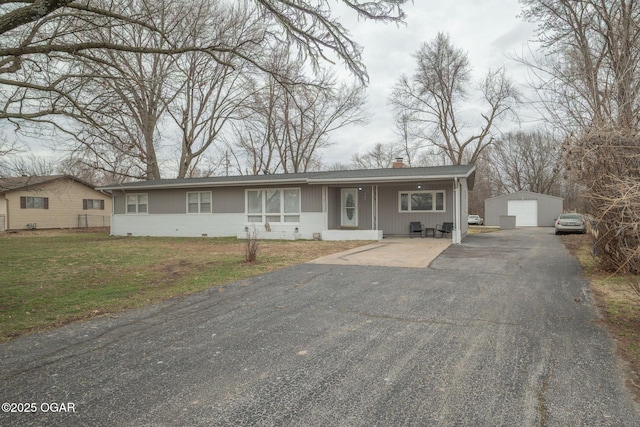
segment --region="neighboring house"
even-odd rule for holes
[[[510,194],[499,196],[485,200],[485,225],[492,226],[500,226],[500,216],[510,216],[515,217],[515,227],[534,226],[554,226],[554,221],[563,211],[563,207],[564,199],[559,197],[525,191],[521,191]]]
[[[109,226],[110,214],[112,210],[111,195],[97,190],[89,184],[68,175],[55,175],[53,176],[30,176],[7,178],[0,178],[0,231],[38,228],[39,229],[88,227]]]
[[[386,236],[408,235],[410,221],[421,221],[425,227],[434,228],[445,221],[458,224],[451,237],[458,243],[467,232],[467,208],[468,190],[474,186],[475,165],[455,166],[414,168],[398,167],[386,169],[341,171],[160,180],[145,181],[112,185],[101,189],[112,191],[113,203],[111,230],[112,235],[243,237],[255,230],[259,238],[343,240],[379,240]]]

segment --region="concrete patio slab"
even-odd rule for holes
[[[451,239],[447,238],[387,238],[382,241],[363,246],[346,251],[318,258],[309,263],[322,264],[351,265],[415,268],[426,268],[443,251],[451,245]]]

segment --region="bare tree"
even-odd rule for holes
[[[0,138],[0,177],[8,176],[12,175],[12,172],[10,166],[12,160],[14,156],[21,152],[20,147],[14,142],[7,142],[5,138]]]
[[[269,66],[268,60],[271,47],[288,44],[297,48],[297,58],[319,70],[322,63],[333,63],[334,58],[341,61],[364,83],[368,79],[361,59],[361,49],[332,13],[329,0],[324,0],[312,4],[279,0],[188,0],[178,3],[165,0],[89,0],[82,2],[47,0],[28,2],[8,0],[0,4],[0,118],[12,121],[21,132],[31,124],[37,133],[47,125],[77,135],[76,122],[82,123],[86,152],[73,156],[97,167],[125,174],[130,178],[160,178],[160,160],[157,153],[158,123],[172,96],[166,92],[170,66],[178,56],[191,52],[207,55],[212,61],[235,70],[248,63],[278,80],[287,79]],[[202,9],[202,5],[218,5],[248,9],[254,5],[254,20],[259,20],[263,28],[262,32],[241,32],[238,38],[221,38],[222,31],[212,31],[208,36],[184,37],[184,31],[175,31],[189,22],[214,16],[220,18],[212,28],[226,27],[228,13],[212,14]],[[406,0],[341,0],[362,18],[388,22],[403,22],[402,6]],[[181,162],[181,175],[189,163],[212,138],[200,131],[198,147],[185,145]],[[114,108],[105,99],[114,95],[121,97],[125,112],[117,116]],[[188,139],[198,132],[188,121],[180,120]],[[168,16],[166,10],[170,6],[174,16]],[[104,91],[96,92],[100,85]]]
[[[334,131],[350,124],[364,122],[362,107],[364,103],[364,96],[362,88],[358,86],[337,85],[335,79],[325,72],[305,82],[303,66],[291,58],[286,46],[274,55],[272,64],[285,79],[277,79],[267,74],[263,80],[255,82],[255,88],[250,105],[251,113],[235,131],[235,142],[229,147],[240,165],[242,160],[247,162],[251,173],[273,173],[277,171],[288,173],[296,173],[311,170],[319,165],[317,157],[320,149],[328,146],[330,142],[328,136]]]
[[[465,52],[455,47],[447,35],[440,32],[433,41],[423,44],[414,56],[417,63],[416,72],[412,76],[402,75],[396,84],[389,101],[397,112],[411,119],[411,124],[415,126],[414,133],[421,135],[424,140],[441,150],[452,164],[475,163],[483,150],[493,142],[493,133],[498,121],[511,112],[514,103],[518,101],[519,95],[512,82],[506,75],[504,69],[490,70],[479,85],[484,112],[473,122],[463,119],[462,104],[471,101],[467,89],[471,80],[471,67]]]
[[[79,80],[83,89],[77,98],[85,113],[76,119],[83,125],[82,130],[73,134],[96,166],[109,172],[126,173],[129,178],[157,179],[161,177],[161,159],[159,149],[171,149],[159,146],[160,136],[168,113],[180,131],[178,146],[172,149],[178,153],[178,177],[184,177],[191,173],[190,169],[215,141],[221,129],[241,103],[241,89],[242,63],[234,67],[232,54],[220,54],[215,61],[210,55],[200,52],[188,52],[172,56],[153,53],[137,53],[99,50],[77,54],[85,71]],[[261,40],[263,31],[262,25],[253,10],[237,6],[221,7],[208,1],[194,0],[188,10],[171,2],[165,2],[165,8],[157,11],[165,17],[160,20],[174,38],[195,45],[198,39],[216,39],[220,45],[235,45],[247,40]],[[96,34],[95,39],[119,37],[133,40],[132,45],[162,47],[167,41],[136,27],[125,28]]]
[[[560,163],[562,142],[549,133],[540,131],[527,132],[517,131],[502,135],[487,153],[488,161],[495,181],[501,194],[519,191],[528,191],[545,194],[560,195],[561,191],[561,172]]]
[[[316,85],[298,86],[283,99],[284,103],[282,122],[284,126],[283,139],[278,140],[278,150],[284,171],[291,172],[304,172],[311,169],[319,150],[330,145],[328,137],[333,131],[351,124],[358,124],[363,122],[362,108],[364,104],[364,96],[361,87],[343,85],[336,87],[333,81],[324,78]]]
[[[539,37],[546,57],[542,60],[528,62],[545,82],[538,86],[539,98],[550,120],[567,131],[567,137],[562,148],[568,173],[587,189],[587,196],[591,203],[590,209],[595,218],[593,233],[602,269],[640,274],[640,235],[637,227],[640,209],[640,141],[638,134],[640,111],[640,75],[638,65],[640,61],[640,3],[634,0],[606,1],[602,0],[568,1],[526,0],[524,17],[539,24]]]
[[[250,62],[265,71],[269,71],[261,61],[262,57],[255,54],[255,44],[275,45],[284,39],[298,47],[300,59],[309,59],[315,67],[322,61],[330,61],[329,52],[335,55],[362,81],[366,81],[366,72],[361,60],[361,48],[350,37],[348,31],[331,13],[330,0],[324,0],[311,4],[278,0],[255,0],[246,2],[254,4],[263,12],[265,26],[274,25],[264,36],[264,41],[248,40],[235,45],[220,43],[214,39],[198,39],[196,44],[190,44],[174,38],[171,29],[166,26],[158,12],[166,6],[166,0],[90,0],[83,2],[63,0],[39,0],[35,2],[25,2],[18,0],[6,0],[0,6],[0,33],[3,37],[0,47],[0,85],[4,86],[3,108],[0,113],[0,117],[21,120],[36,120],[49,117],[53,114],[69,113],[69,109],[73,109],[75,96],[68,96],[70,88],[62,72],[55,78],[42,78],[42,70],[59,67],[59,62],[71,61],[77,54],[94,55],[97,50],[106,51],[173,55],[191,51],[205,52],[217,60],[219,55],[231,53],[239,60]],[[402,5],[407,0],[378,0],[363,2],[352,0],[342,1],[363,18],[381,21],[401,22],[404,17]],[[164,41],[163,45],[141,46],[129,38],[121,37],[97,39],[93,35],[127,27],[154,36]],[[192,8],[192,1],[186,0],[174,6],[187,12]],[[186,15],[184,19],[191,19],[194,15]],[[67,73],[75,73],[74,69],[67,69]]]
[[[363,154],[359,154],[357,153],[352,156],[351,162],[355,169],[370,169],[389,168],[398,156],[400,158],[403,148],[397,144],[389,143],[386,144],[378,142],[370,150]]]
[[[82,106],[83,114],[77,117],[83,128],[73,134],[86,149],[96,154],[96,158],[106,165],[105,158],[113,159],[122,158],[135,169],[129,171],[131,178],[156,179],[161,178],[160,165],[157,152],[158,130],[159,123],[166,111],[168,105],[177,94],[169,89],[168,81],[173,70],[174,58],[165,55],[132,53],[115,51],[99,51],[97,56],[92,52],[79,54],[85,67],[90,70],[91,77],[83,82],[83,93],[79,95],[85,100]],[[142,43],[153,42],[145,39]],[[162,43],[161,39],[154,42]]]
[[[520,59],[540,76],[540,83],[536,85],[543,108],[554,123],[570,132],[596,128],[636,129],[638,125],[639,115],[640,77],[638,65],[640,61],[640,4],[634,0],[619,0],[615,1],[587,0],[578,2],[569,0],[525,0],[524,18],[539,23],[538,38],[542,45],[543,55],[539,55],[530,60]]]
[[[56,159],[37,155],[33,153],[21,153],[21,155],[15,155],[8,158],[3,163],[3,168],[8,176],[45,176],[54,174],[58,172],[57,163]]]
[[[211,161],[211,148],[218,148],[220,154],[221,143],[221,134],[229,121],[242,119],[245,113],[247,100],[253,95],[251,85],[248,80],[251,69],[242,63],[229,67],[234,61],[232,54],[226,53],[218,56],[218,60],[214,60],[208,55],[201,52],[190,52],[180,56],[176,62],[178,72],[175,78],[181,85],[179,92],[168,111],[180,132],[181,143],[178,168],[178,178],[193,174],[192,168],[196,168],[200,157],[208,153]],[[215,31],[214,39],[229,45],[235,45],[250,38],[256,40],[261,39],[264,28],[259,17],[252,10],[242,6],[236,6],[221,10],[213,10],[207,2],[203,2],[190,28],[191,37],[200,37],[208,32]],[[212,173],[216,168],[208,168],[208,172],[200,168],[197,174]],[[206,162],[210,165],[220,164],[220,160]],[[219,147],[213,146],[220,141]]]

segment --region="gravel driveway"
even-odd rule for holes
[[[151,307],[109,316],[0,344],[1,399],[20,410],[36,409],[30,413],[0,413],[0,425],[256,426],[640,426],[640,409],[624,386],[624,372],[613,355],[614,342],[601,326],[578,266],[551,229],[533,228],[469,236],[461,245],[450,246],[427,268],[405,268],[304,264]]]

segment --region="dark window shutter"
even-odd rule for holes
[[[20,208],[22,209],[26,209],[26,197],[22,196],[20,198]]]
[[[105,209],[105,202],[104,200],[100,200],[100,209],[103,210]]]
[[[88,201],[87,199],[83,199],[83,210],[87,210],[88,208]]]
[[[46,198],[43,198],[43,203],[44,209],[49,209],[49,201],[48,197],[44,197]]]

